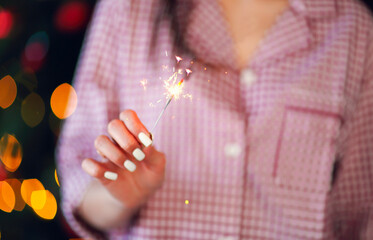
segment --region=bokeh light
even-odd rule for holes
[[[49,126],[51,130],[55,135],[55,136],[59,136],[61,129],[61,123],[62,121],[52,113],[50,113],[48,122],[49,124]]]
[[[185,200],[185,204],[188,205],[189,204],[189,200]]]
[[[55,180],[58,186],[60,186],[57,174],[57,170],[55,170],[54,177],[55,175]]]
[[[31,205],[34,210],[39,210],[44,208],[46,201],[46,190],[36,190],[38,191],[33,191],[31,194]]]
[[[9,107],[14,101],[16,97],[17,93],[17,86],[13,78],[9,75],[7,75],[0,80],[0,107],[4,109]]]
[[[77,95],[74,89],[70,84],[64,83],[62,84],[56,88],[52,94],[50,104],[51,104],[51,108],[53,112],[58,118],[63,119],[64,119],[72,115],[76,108],[78,99],[77,100]]]
[[[7,177],[7,172],[2,164],[0,164],[0,181],[5,180]]]
[[[58,30],[62,32],[69,33],[77,32],[78,31],[82,29],[86,24],[88,20],[89,12],[89,8],[87,3],[79,1],[71,1],[67,3],[66,3],[59,8],[55,16],[55,25]]]
[[[41,190],[45,190],[45,189],[43,185],[39,180],[35,179],[27,179],[22,182],[21,189],[21,195],[26,204],[27,204],[32,207],[31,198],[32,192]]]
[[[45,112],[45,107],[44,103],[42,99],[39,95],[35,93],[30,93],[23,101],[21,107],[21,114],[22,118],[24,121],[28,126],[33,127],[37,126],[42,120],[44,116]]]
[[[18,179],[14,179],[14,178],[12,179],[7,179],[5,180],[12,188],[14,192],[15,198],[15,203],[14,210],[18,211],[22,211],[24,209],[25,205],[25,203],[21,195],[21,183]]]
[[[55,198],[51,192],[47,190],[45,190],[45,196],[46,198],[44,206],[40,209],[34,208],[35,213],[42,218],[50,220],[54,218],[57,212],[57,203]],[[36,191],[39,192],[41,191]],[[42,193],[41,195],[43,195]]]
[[[0,39],[5,38],[8,36],[13,26],[13,17],[10,11],[3,9],[0,8]]]
[[[49,48],[49,39],[47,33],[43,31],[34,34],[30,37],[26,44],[26,46],[21,58],[21,60],[22,64],[25,69],[32,69],[33,71],[37,71],[43,66],[44,60]]]
[[[15,195],[13,190],[11,186],[5,181],[0,181],[0,208],[2,211],[10,213],[14,209],[15,203]]]
[[[25,57],[30,61],[39,61],[43,59],[46,55],[48,51],[49,47],[49,38],[46,32],[45,31],[41,31],[34,34],[30,37],[26,45],[25,52]]]
[[[22,159],[22,148],[15,136],[8,134],[4,134],[2,138],[0,140],[0,156],[1,160],[3,163],[6,170],[12,172],[16,171],[21,163]]]

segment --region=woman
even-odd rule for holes
[[[102,0],[97,7],[76,76],[75,85],[79,99],[79,106],[74,114],[65,124],[58,151],[59,168],[62,181],[63,209],[68,222],[81,235],[96,238],[127,239],[373,239],[373,215],[373,137],[373,28],[372,18],[361,4],[352,0],[286,0],[187,1],[144,0],[128,1]],[[163,80],[172,75],[172,67],[193,70],[184,84],[185,91],[192,96],[192,100],[182,98],[171,103],[153,134],[153,140],[149,131],[165,102]],[[175,54],[183,58],[178,64],[175,58]]]

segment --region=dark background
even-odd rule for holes
[[[12,14],[13,25],[8,35],[0,39],[0,79],[7,75],[12,75],[17,85],[17,98],[9,108],[0,109],[0,137],[7,133],[15,135],[23,148],[23,160],[18,170],[12,173],[0,171],[0,180],[7,178],[16,178],[21,179],[37,178],[44,184],[45,188],[52,192],[58,202],[60,198],[59,188],[54,179],[55,162],[54,153],[61,121],[53,115],[49,102],[53,90],[62,83],[71,83],[87,24],[91,16],[95,0],[72,0],[68,1],[48,0],[0,0],[0,10],[7,10]],[[75,237],[73,232],[68,228],[59,209],[56,216],[53,220],[44,220],[37,216],[30,207],[26,206],[23,211],[7,213],[0,210],[0,225],[1,239],[67,239]],[[21,104],[24,98],[32,92],[39,94],[45,103],[45,115],[41,123],[34,127],[27,126],[20,115]],[[46,55],[41,61],[33,62],[22,61],[25,49],[31,36],[38,32],[42,32],[47,36],[48,42]],[[372,9],[373,5],[371,1],[365,0],[366,4]],[[3,169],[0,161],[0,169]]]
[[[13,178],[24,179],[37,178],[56,198],[58,205],[60,196],[59,189],[54,178],[55,163],[54,152],[61,120],[54,116],[50,107],[50,100],[53,90],[62,83],[71,83],[86,28],[94,6],[95,0],[64,1],[50,0],[0,0],[0,9],[9,11],[13,18],[13,25],[8,35],[4,38],[0,38],[0,79],[7,75],[12,76],[17,84],[17,96],[11,107],[4,109],[0,108],[0,138],[5,133],[14,134],[22,146],[23,152],[23,160],[18,170],[12,173],[2,171],[0,175],[1,181],[5,178]],[[0,225],[1,239],[68,239],[74,237],[64,221],[59,208],[57,214],[53,220],[45,220],[36,215],[29,206],[25,206],[22,212],[14,211],[7,213],[0,210]],[[29,127],[23,120],[20,113],[22,100],[32,92],[39,94],[45,103],[45,114],[42,121],[36,127]],[[30,37],[38,32],[43,32],[49,41],[46,54],[42,61],[30,62],[25,63],[22,59]]]

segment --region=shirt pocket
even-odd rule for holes
[[[282,116],[280,130],[275,153],[273,170],[272,174],[276,182],[282,187],[294,191],[300,191],[304,194],[309,193],[326,193],[330,188],[331,180],[333,173],[333,166],[336,155],[337,140],[342,121],[342,104],[338,97],[331,94],[317,94],[307,91],[299,91],[289,95],[285,102],[284,113]]]

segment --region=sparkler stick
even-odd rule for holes
[[[163,115],[165,110],[173,98],[174,96],[172,95],[168,100],[166,104],[159,115],[157,119],[150,132],[152,133],[153,131],[157,125],[159,121]]]

